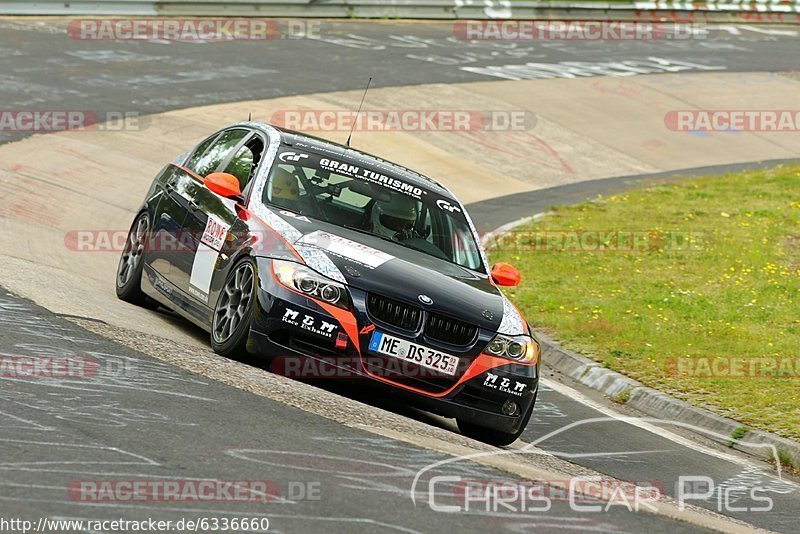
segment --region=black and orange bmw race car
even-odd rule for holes
[[[116,285],[119,298],[142,305],[164,305],[210,332],[212,349],[224,356],[243,351],[273,359],[273,368],[290,376],[354,376],[370,379],[409,396],[415,405],[455,419],[464,434],[495,444],[511,444],[527,425],[538,393],[539,347],[523,317],[497,286],[519,284],[520,274],[509,264],[497,264],[490,270],[477,233],[463,206],[448,190],[435,181],[385,160],[344,146],[255,122],[244,122],[218,131],[165,167],[155,179],[133,224],[118,267]]]

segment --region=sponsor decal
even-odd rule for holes
[[[330,233],[320,231],[316,231],[306,235],[298,241],[298,245],[304,245],[316,247],[326,252],[357,263],[371,269],[375,269],[395,257],[373,248]]]
[[[397,178],[391,177],[364,167],[328,158],[322,158],[319,163],[321,168],[343,175],[359,178],[369,182],[381,185],[393,190],[407,194],[418,199],[427,193],[427,191]]]
[[[198,298],[204,302],[208,302],[208,294],[201,291],[196,288],[192,285],[190,285],[188,289],[188,292],[192,295]]]
[[[298,162],[309,157],[308,154],[299,153],[295,152],[284,152],[279,155],[279,160],[283,162]]]
[[[209,215],[206,226],[201,238],[201,242],[216,250],[220,250],[224,244],[225,238],[230,228],[230,225],[228,225],[216,217]]]
[[[452,213],[456,212],[461,213],[462,210],[457,206],[452,204],[446,200],[440,199],[436,201],[436,205],[441,209],[448,212]]]
[[[313,315],[301,312],[292,308],[286,307],[282,319],[283,322],[302,329],[328,338],[332,338],[338,329],[336,324],[317,317]]]
[[[487,373],[486,377],[483,384],[485,387],[516,396],[522,396],[525,391],[527,384],[491,373]]]

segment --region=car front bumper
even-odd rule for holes
[[[406,361],[396,361],[368,350],[370,335],[376,328],[397,337],[402,337],[384,325],[374,323],[365,311],[364,296],[359,290],[350,288],[354,311],[345,311],[317,301],[285,287],[273,278],[268,260],[259,261],[261,286],[248,345],[250,353],[270,357],[273,372],[297,379],[325,379],[366,380],[380,384],[415,406],[448,417],[452,417],[506,433],[515,433],[527,420],[527,415],[534,405],[538,391],[539,365],[521,364],[481,354],[476,349],[466,353],[448,351],[464,364],[455,377],[444,376]],[[475,346],[482,346],[494,333],[485,333]]]

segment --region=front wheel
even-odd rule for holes
[[[457,419],[458,427],[462,434],[466,436],[491,445],[500,446],[506,446],[512,444],[519,438],[526,428],[533,411],[533,404],[525,415],[519,430],[513,433],[504,432],[486,427],[459,419]]]
[[[217,300],[212,320],[211,331],[211,341],[212,349],[217,353],[224,356],[240,355],[245,353],[255,307],[257,285],[256,280],[256,266],[252,259],[246,258],[237,265],[229,273],[224,286]]]
[[[119,299],[141,306],[153,309],[158,308],[158,303],[145,295],[141,289],[141,282],[144,264],[144,256],[149,230],[150,232],[149,219],[147,213],[143,211],[135,220],[129,232],[123,252],[120,258],[116,275],[116,293]]]

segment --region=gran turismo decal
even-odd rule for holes
[[[443,199],[436,200],[436,205],[441,209],[450,213],[457,212],[461,213],[462,210],[458,207]]]
[[[279,160],[283,162],[298,162],[309,157],[307,154],[300,153],[294,152],[284,152],[279,155]]]
[[[396,178],[388,176],[370,169],[332,159],[325,158],[321,158],[319,162],[320,167],[324,169],[338,174],[361,179],[373,183],[381,185],[396,191],[404,193],[418,199],[428,193],[423,189]]]

